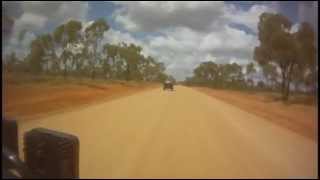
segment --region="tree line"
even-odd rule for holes
[[[254,63],[250,63],[245,66],[240,65],[236,63],[226,64],[218,64],[211,61],[206,61],[208,62],[203,62],[198,65],[193,71],[193,76],[186,78],[185,83],[187,85],[195,85],[206,86],[216,88],[239,89],[244,89],[248,90],[255,89],[268,89],[272,90],[272,86],[268,86],[269,83],[264,82],[263,80],[259,80],[256,84],[253,79],[257,72],[257,67]],[[274,69],[269,69],[269,66],[263,66],[265,76],[273,75]]]
[[[105,32],[109,31],[109,26],[104,19],[99,19],[84,28],[80,21],[71,20],[55,28],[53,32],[40,35],[30,43],[30,53],[24,59],[18,59],[14,52],[7,56],[5,66],[8,71],[12,71],[27,72],[37,74],[62,75],[63,77],[74,76],[85,76],[93,79],[98,78],[124,80],[163,81],[169,78],[174,78],[165,73],[165,65],[154,58],[150,56],[145,57],[142,53],[142,47],[134,44],[129,44],[124,42],[117,44],[101,43]]]
[[[189,85],[204,85],[218,88],[265,89],[277,91],[281,92],[283,100],[288,100],[291,91],[294,89],[298,90],[302,87],[309,88],[312,93],[317,92],[317,81],[316,77],[318,72],[316,59],[317,55],[315,40],[315,34],[311,25],[305,22],[301,23],[295,33],[291,21],[286,17],[280,14],[264,13],[260,15],[258,26],[258,38],[260,42],[259,46],[255,47],[254,52],[254,60],[257,66],[253,63],[249,63],[246,67],[241,66],[236,63],[228,64],[217,64],[213,62],[203,62],[194,69],[193,76],[186,79],[185,83]],[[255,85],[250,75],[257,73],[257,68],[261,69],[260,73],[263,75],[263,80],[261,80]],[[246,69],[246,73],[242,73],[244,68]]]

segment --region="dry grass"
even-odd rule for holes
[[[206,88],[194,88],[196,89],[218,99],[219,99],[236,106],[244,110],[264,118],[270,121],[293,131],[311,139],[316,140],[317,134],[317,113],[316,98],[311,96],[301,95],[296,95],[291,98],[287,103],[283,103],[279,98],[279,94],[274,93],[262,92],[242,92],[230,90],[218,90]]]
[[[2,103],[4,106],[3,110],[5,118],[13,118],[20,120],[32,119],[63,111],[69,110],[86,105],[99,102],[102,102],[129,95],[144,90],[151,88],[158,87],[158,84],[150,83],[116,81],[94,80],[82,78],[83,79],[72,78],[64,79],[61,77],[39,76],[34,76],[26,74],[22,75],[17,75],[7,74],[3,83],[3,99]]]

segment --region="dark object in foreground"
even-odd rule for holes
[[[35,177],[30,170],[25,164],[24,162],[20,160],[18,156],[10,149],[6,147],[3,147],[2,150],[2,171],[3,173],[2,178],[33,178]]]
[[[25,134],[24,139],[25,146],[24,150],[26,163],[29,168],[36,174],[44,178],[78,178],[79,176],[78,168],[79,160],[79,143],[78,138],[72,135],[46,129],[41,128],[37,128],[30,131]]]
[[[9,128],[1,135],[9,139],[2,139],[4,143],[2,145],[2,178],[79,178],[79,141],[77,137],[72,135],[67,134],[42,128],[37,128],[27,132],[24,136],[24,150],[25,162],[21,161],[18,155],[17,138],[18,136],[17,125],[15,121],[2,120],[3,127],[9,124],[13,128]]]
[[[2,123],[2,142],[4,146],[5,144],[7,149],[16,154],[18,154],[18,133],[17,122],[13,120],[3,120]]]
[[[174,90],[173,85],[173,83],[169,81],[166,81],[165,83],[164,81],[163,90],[169,89],[173,91]]]

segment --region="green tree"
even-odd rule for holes
[[[41,40],[38,38],[37,38],[31,42],[31,47],[30,52],[26,59],[27,59],[29,66],[30,71],[34,73],[41,73],[42,71],[42,67],[44,63],[44,59],[43,58],[45,54],[44,50],[42,47]]]
[[[6,70],[10,72],[15,70],[16,68],[16,66],[18,62],[18,57],[17,59],[16,54],[17,53],[13,52],[6,58]]]
[[[211,61],[207,61],[209,62],[204,62],[194,69],[194,73],[195,79],[193,80],[197,80],[198,83],[205,85],[217,85],[218,78],[219,74],[219,66],[213,62]]]
[[[158,78],[159,74],[164,73],[165,69],[165,67],[163,63],[158,63],[153,57],[149,56],[145,58],[142,58],[138,66],[140,72],[143,78],[143,80],[148,81],[160,81],[156,78]]]
[[[168,79],[168,75],[164,73],[161,73],[157,75],[157,81],[163,83]]]
[[[214,62],[208,61],[209,62],[204,62],[200,64],[194,69],[193,73],[193,77],[188,78],[187,80],[189,84],[193,83],[195,84],[209,86],[224,88],[244,88],[245,86],[244,75],[242,72],[242,67],[239,65],[235,63],[229,64],[215,64]]]
[[[244,79],[242,71],[242,67],[236,63],[231,63],[233,64],[228,64],[220,65],[220,80],[222,83],[222,87],[233,88],[238,88],[243,85],[242,84],[244,81]]]
[[[151,59],[149,58],[145,58],[142,54],[142,48],[139,46],[132,44],[121,43],[117,48],[117,51],[120,58],[124,60],[124,65],[125,71],[124,69],[123,76],[124,74],[126,80],[143,80],[144,78],[144,73],[143,68],[151,68],[147,66],[147,63]],[[157,63],[156,63],[152,65],[156,66],[155,67],[159,68],[161,67],[157,67]]]
[[[276,71],[277,66],[271,63],[269,63],[261,65],[262,71],[263,74],[266,79],[268,86],[269,84],[271,89],[276,89],[278,85],[278,83],[277,79],[278,75],[277,70]]]
[[[54,42],[52,36],[49,34],[43,34],[45,35],[40,35],[38,38],[40,42],[39,43],[41,47],[43,50],[43,65],[44,71],[48,73],[50,69],[50,65],[56,57],[54,46]]]
[[[98,46],[98,45],[101,41],[103,37],[104,31],[105,33],[108,29],[109,31],[109,26],[106,21],[102,18],[95,21],[89,26],[85,29],[85,34],[86,44],[88,47],[90,46],[92,50],[90,54],[92,54],[92,58],[91,56],[89,63],[91,72],[91,78],[93,79],[95,78],[96,68],[99,63],[99,58],[97,50]]]
[[[300,84],[304,84],[308,86],[311,86],[312,89],[315,89],[317,81],[316,79],[317,75],[317,64],[316,59],[317,61],[316,54],[317,52],[315,42],[315,34],[313,29],[309,23],[304,22],[302,23],[301,23],[298,30],[294,35],[298,42],[299,62],[299,68],[295,68],[296,72],[294,72],[295,82]]]
[[[155,81],[159,82],[163,82],[168,79],[168,75],[165,72],[165,67],[164,63],[160,62],[154,62],[154,64],[151,68],[152,76],[153,77],[152,80]]]
[[[250,62],[252,63],[247,64],[246,69],[246,74],[249,75],[256,73],[256,69],[254,63]]]
[[[251,76],[256,73],[256,69],[254,63],[250,62],[252,63],[248,63],[246,67],[247,84],[247,85],[249,88],[253,88],[253,81]]]
[[[103,60],[103,67],[105,75],[109,77],[110,78],[115,78],[117,73],[116,74],[117,70],[116,59],[118,52],[118,47],[117,45],[105,44],[103,47],[103,51],[106,55],[104,59]],[[107,75],[105,74],[110,73]]]
[[[63,74],[65,78],[67,76],[70,64],[75,64],[72,62],[77,60],[76,59],[70,48],[74,47],[76,44],[80,43],[81,39],[81,35],[80,32],[82,28],[81,22],[75,21],[76,20],[71,20],[64,24],[63,24],[57,27],[53,33],[53,38],[55,42],[56,43],[62,48],[62,52],[60,58],[59,56],[60,62],[60,63],[63,67]]]
[[[264,90],[265,88],[265,83],[262,81],[258,81],[257,86],[258,89],[260,90]]]
[[[272,62],[280,68],[281,72],[281,80],[282,78],[281,86],[282,98],[286,101],[289,97],[290,88],[290,84],[292,77],[293,68],[298,65],[298,60],[297,56],[298,54],[297,47],[297,43],[294,37],[290,32],[291,28],[291,23],[285,16],[278,14],[267,13],[263,13],[260,17],[258,25],[258,35],[260,42],[260,46],[255,47],[254,54],[254,58],[259,64],[263,65]]]

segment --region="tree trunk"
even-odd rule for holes
[[[290,90],[290,86],[291,78],[292,71],[294,64],[289,64],[284,74],[285,74],[285,80],[284,78],[285,82],[284,80],[285,83],[283,83],[285,90],[284,88],[283,96],[283,100],[286,101],[289,99]]]
[[[285,93],[286,89],[285,91],[286,87],[286,79],[285,75],[283,75],[281,85],[281,89],[282,99],[285,100]]]
[[[128,63],[126,71],[126,81],[129,81],[130,79],[130,66]]]
[[[67,73],[67,68],[65,66],[64,70],[64,74],[63,72],[64,79],[66,79]]]
[[[290,84],[288,80],[287,81],[285,85],[285,88],[283,96],[283,100],[286,101],[288,100],[289,96],[290,88]]]
[[[96,71],[92,70],[91,77],[91,79],[94,79],[95,77],[95,72]]]
[[[97,59],[97,41],[94,45],[94,56],[92,70],[91,78],[94,79],[95,77],[95,66]]]

